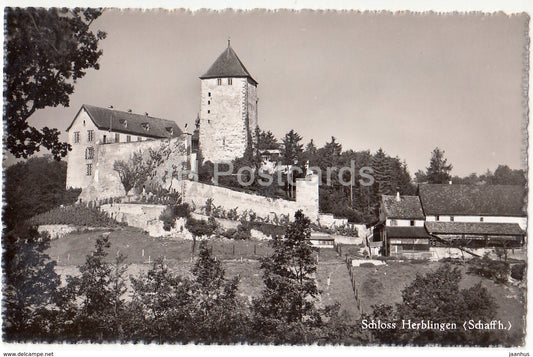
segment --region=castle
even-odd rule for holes
[[[242,156],[247,148],[252,144],[255,130],[258,124],[257,111],[257,84],[228,42],[228,46],[212,65],[205,74],[201,76],[201,93],[200,110],[197,122],[197,134],[189,138],[192,151],[196,151],[199,146],[203,161],[229,161]],[[183,132],[174,121],[152,117],[148,113],[140,114],[116,110],[112,108],[102,108],[84,104],[66,130],[68,134],[68,140],[72,147],[67,159],[67,188],[86,188],[94,179],[98,162],[97,147],[106,144],[138,142],[157,139],[167,139],[181,136]]]
[[[196,205],[202,205],[208,197],[216,203],[228,209],[239,207],[240,210],[253,209],[260,215],[267,216],[274,213],[291,215],[301,208],[312,219],[318,219],[318,177],[311,174],[307,177],[296,181],[296,200],[272,199],[187,180],[178,180],[173,175],[176,169],[185,169],[190,172],[197,172],[198,161],[227,162],[242,157],[247,149],[251,148],[258,123],[257,107],[258,103],[257,90],[258,82],[253,78],[228,42],[228,46],[201,77],[200,109],[195,130],[191,133],[181,130],[174,121],[152,117],[148,113],[140,114],[108,108],[102,108],[83,104],[66,131],[72,148],[67,158],[67,188],[82,188],[80,200],[89,201],[124,196],[124,190],[117,172],[112,168],[117,160],[129,160],[134,151],[143,153],[164,148],[169,153],[155,173],[160,184],[166,189],[179,191],[184,199]]]

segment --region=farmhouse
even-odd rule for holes
[[[525,209],[525,190],[522,186],[502,185],[454,185],[420,184],[417,196],[383,195],[380,210],[379,221],[373,226],[372,247],[378,247],[382,254],[388,255],[428,257],[439,247],[466,247],[470,248],[505,247],[521,247],[524,243],[527,220]]]

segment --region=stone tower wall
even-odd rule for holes
[[[201,152],[205,161],[230,161],[243,155],[247,147],[248,139],[253,133],[257,124],[257,102],[256,87],[245,78],[231,78],[232,83],[228,85],[228,78],[222,78],[219,86],[217,78],[202,80],[201,90],[200,128],[199,143]]]

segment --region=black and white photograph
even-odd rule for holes
[[[3,45],[2,345],[8,356],[67,356],[52,346],[100,346],[125,355],[145,345],[173,348],[165,352],[179,353],[188,345],[224,346],[229,354],[236,344],[271,348],[343,346],[353,353],[379,352],[381,348],[423,347],[426,354],[443,347],[461,347],[460,353],[479,348],[505,356],[527,356],[528,143],[531,18],[527,10],[434,11],[351,8],[239,8],[137,7],[65,4],[43,7],[10,3],[3,7],[4,32]]]

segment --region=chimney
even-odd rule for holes
[[[149,115],[148,112],[145,112],[144,115],[147,116]]]
[[[401,201],[401,199],[399,191],[397,191],[396,196],[396,201],[399,202]]]
[[[113,109],[113,105],[109,105],[108,107],[109,109]]]
[[[128,114],[129,113],[132,113],[132,109],[127,109]]]

